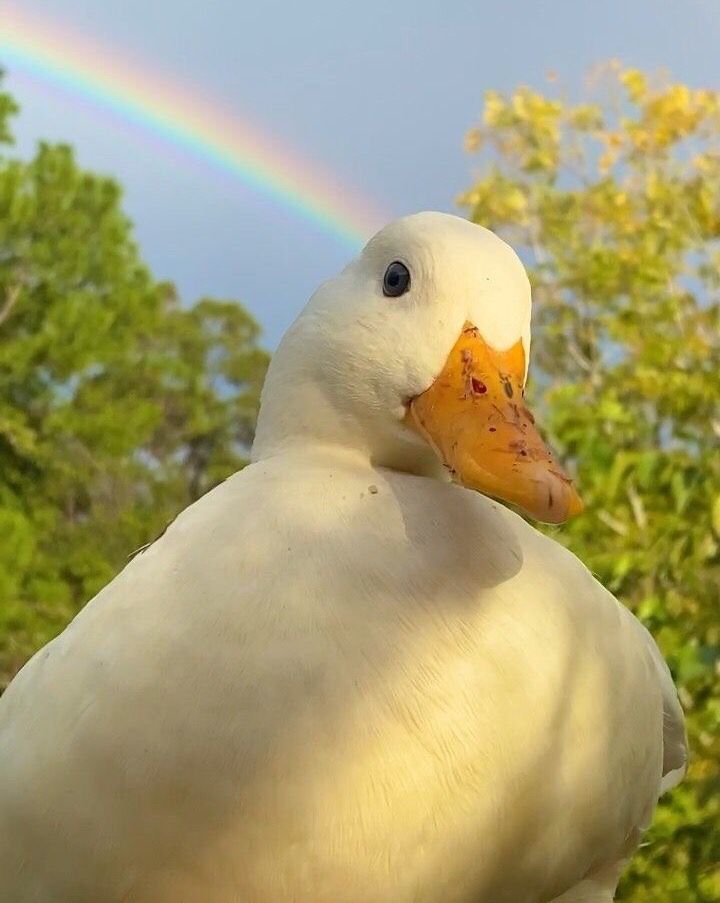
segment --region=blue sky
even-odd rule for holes
[[[575,91],[592,66],[613,56],[640,68],[668,70],[673,77],[698,86],[719,87],[720,4],[714,0],[597,0],[434,2],[427,0],[244,3],[233,0],[22,0],[22,5],[138,60],[170,79],[176,77],[253,122],[281,144],[314,161],[393,216],[424,209],[454,210],[454,196],[469,184],[476,162],[463,153],[463,135],[478,119],[485,89],[509,90],[520,82],[543,87],[548,69]],[[158,278],[174,280],[187,300],[206,294],[240,299],[263,325],[265,343],[272,348],[317,284],[343,266],[349,255],[348,247],[239,183],[170,151],[122,122],[26,78],[8,64],[7,84],[23,106],[15,130],[20,154],[28,155],[39,138],[73,142],[83,165],[116,176],[126,188],[125,204],[146,258]],[[18,7],[19,0],[4,0],[3,9]]]

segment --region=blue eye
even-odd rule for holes
[[[383,291],[386,297],[397,297],[408,291],[410,286],[410,274],[408,269],[402,262],[396,261],[389,265],[385,273],[383,281]]]

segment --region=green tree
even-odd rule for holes
[[[258,326],[238,303],[205,299],[188,308],[180,305],[172,285],[156,282],[141,259],[122,207],[118,184],[78,168],[70,147],[41,144],[30,162],[9,158],[9,120],[16,108],[7,93],[0,97],[0,200],[0,594],[0,688],[33,651],[61,629],[83,603],[121,568],[131,551],[157,536],[179,510],[241,466],[252,435],[267,356],[258,346]]]
[[[480,173],[460,201],[474,220],[499,232],[518,249],[531,270],[535,303],[533,376],[535,405],[542,409],[552,440],[575,466],[588,511],[557,534],[652,630],[671,665],[688,718],[692,760],[687,780],[661,805],[652,829],[624,879],[619,899],[658,903],[720,900],[720,304],[720,93],[665,82],[611,62],[595,79],[582,103],[520,87],[508,96],[487,92],[481,124],[467,135],[467,148],[481,160]]]

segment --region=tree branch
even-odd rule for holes
[[[641,498],[634,486],[630,483],[626,488],[626,493],[629,500],[635,521],[640,530],[645,531],[647,527],[647,517],[643,503]]]
[[[597,515],[599,520],[600,520],[616,533],[622,536],[626,536],[628,533],[628,528],[626,524],[613,516],[602,508]]]
[[[0,326],[8,319],[19,298],[22,287],[22,283],[18,283],[7,288],[5,294],[5,300],[3,305],[0,309]]]

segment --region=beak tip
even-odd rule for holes
[[[575,517],[584,511],[585,505],[577,492],[573,486],[568,505],[567,515],[568,519]]]
[[[565,485],[564,504],[553,508],[543,504],[537,510],[531,507],[524,509],[534,518],[544,523],[559,525],[567,522],[584,511],[585,506],[574,486],[570,483]]]

